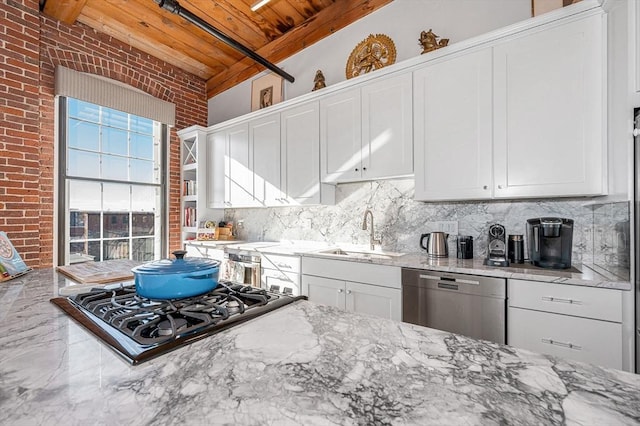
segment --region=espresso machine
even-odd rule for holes
[[[527,234],[529,254],[530,261],[536,266],[554,269],[566,269],[571,267],[573,226],[574,222],[572,219],[548,217],[527,219]]]
[[[488,238],[488,253],[487,257],[484,261],[484,264],[490,266],[501,266],[499,267],[509,266],[510,262],[507,258],[507,251],[505,227],[499,224],[493,224],[489,227]]]

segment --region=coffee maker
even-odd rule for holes
[[[494,266],[509,266],[510,262],[507,258],[507,251],[506,240],[505,227],[499,224],[494,224],[489,227],[488,238],[488,255],[484,262],[485,265]]]
[[[573,223],[573,219],[547,217],[541,218],[527,219],[527,234],[529,254],[529,258],[533,264],[544,268],[559,269],[566,269],[571,267]]]

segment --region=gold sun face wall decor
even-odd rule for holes
[[[396,52],[395,45],[392,39],[386,35],[382,34],[371,34],[354,48],[349,57],[346,66],[346,78],[349,79],[383,67],[395,63],[396,57]]]

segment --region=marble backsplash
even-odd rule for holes
[[[448,202],[426,203],[413,200],[414,184],[412,179],[401,179],[345,184],[338,185],[336,189],[336,204],[331,206],[286,207],[279,208],[225,209],[225,220],[235,222],[242,221],[242,227],[238,231],[238,238],[250,241],[304,240],[365,245],[369,244],[369,231],[362,230],[363,215],[366,207],[373,211],[376,236],[382,238],[382,247],[386,250],[404,252],[420,252],[419,241],[421,233],[434,231],[434,221],[458,221],[458,234],[472,236],[474,240],[474,257],[484,257],[487,253],[487,233],[490,225],[496,223],[505,226],[507,234],[526,234],[526,219],[538,217],[560,217],[574,219],[572,263],[595,263],[602,267],[629,268],[629,202],[597,204],[593,199],[560,199],[472,202]],[[455,236],[449,236],[449,255],[455,257]]]

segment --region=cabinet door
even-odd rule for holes
[[[508,308],[508,332],[507,343],[512,346],[561,357],[595,364],[611,368],[622,369],[622,324],[517,308]]]
[[[207,140],[208,145],[207,150],[207,166],[206,170],[207,188],[207,204],[209,208],[225,208],[225,160],[226,138],[226,131],[222,130],[208,135]]]
[[[280,113],[275,113],[250,122],[249,127],[250,149],[253,178],[253,196],[257,203],[262,206],[267,206],[282,205],[281,182],[281,177],[280,173],[281,167],[280,120]]]
[[[397,76],[380,79],[366,85],[361,89],[362,105],[362,178],[369,179],[394,177],[413,174],[412,85],[412,75],[408,72]]]
[[[353,282],[346,282],[346,310],[367,314],[398,321],[401,321],[401,290]]]
[[[494,48],[494,100],[495,104],[494,127],[494,197],[520,197],[597,195],[605,193],[604,176],[606,161],[606,148],[604,82],[605,57],[602,17],[598,15],[540,31],[507,42]]]
[[[414,87],[415,179],[415,199],[427,201],[437,200],[474,199],[492,198],[492,53],[490,48],[475,52],[440,61],[414,72]]]
[[[636,61],[632,69],[635,69],[635,88],[636,92],[640,93],[640,6],[639,2],[629,1],[629,7],[631,11],[634,15],[634,19],[632,21],[632,28],[630,28],[630,34],[633,34],[634,39],[631,44],[634,46],[635,58],[632,57],[631,61]]]
[[[303,275],[302,280],[302,294],[307,296],[309,301],[316,303],[337,307],[341,309],[345,309],[345,281],[307,275]]]
[[[320,203],[320,159],[319,136],[319,102],[311,102],[301,106],[287,110],[281,113],[282,132],[282,150],[281,154],[283,191],[286,195],[286,202],[292,204],[315,204]]]
[[[241,207],[254,206],[253,191],[253,178],[248,131],[248,123],[244,123],[227,130],[226,139],[225,184],[225,204],[229,207]]]
[[[360,179],[361,173],[361,159],[362,153],[361,140],[361,111],[360,88],[353,88],[330,96],[320,101],[320,140],[321,162],[321,182],[332,183],[348,180]]]

